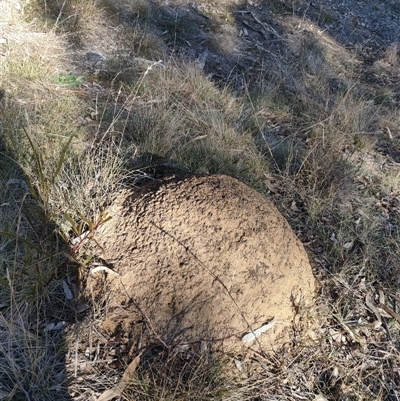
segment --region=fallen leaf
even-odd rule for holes
[[[293,201],[291,205],[290,209],[295,212],[299,212],[301,211],[297,206],[295,201]]]
[[[64,279],[62,283],[64,293],[66,300],[72,300],[74,298],[73,295],[73,294],[68,285],[66,281]]]
[[[387,315],[388,315],[392,318],[396,319],[399,324],[400,322],[400,315],[391,309],[387,306],[383,304],[378,304],[377,306],[380,313],[382,309]],[[385,316],[386,318],[386,315]]]
[[[47,324],[44,330],[46,331],[44,332],[54,331],[58,331],[62,329],[64,325],[64,323],[63,321],[59,321],[57,324],[53,323]]]

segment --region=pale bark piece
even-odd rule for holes
[[[141,353],[135,357],[133,361],[129,364],[124,373],[120,381],[117,385],[110,389],[104,391],[97,399],[97,401],[108,401],[114,399],[112,398],[120,397],[126,386],[128,382],[133,376],[135,372],[139,365],[140,361]]]

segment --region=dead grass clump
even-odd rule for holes
[[[106,217],[104,212],[123,188],[123,183],[129,176],[124,166],[124,156],[118,144],[111,143],[106,146],[99,145],[70,155],[66,159],[58,177],[51,189],[51,199],[47,208],[52,212],[53,218],[60,228],[64,235],[78,237],[88,230],[92,230],[100,225]]]
[[[174,50],[178,50],[183,45],[188,42],[194,42],[198,43],[202,41],[207,41],[209,37],[208,33],[218,29],[218,24],[207,16],[202,14],[196,6],[187,6],[179,3],[174,7],[159,6],[155,11],[153,16],[155,25],[158,30],[164,34],[163,36],[164,40],[168,47]]]
[[[186,64],[180,66],[169,64],[164,68],[156,69],[144,79],[138,92],[141,96],[141,104],[132,108],[131,121],[124,137],[133,141],[138,147],[139,154],[149,152],[177,162],[194,172],[224,173],[237,176],[245,181],[259,185],[267,166],[255,144],[251,133],[242,129],[242,114],[243,104],[242,100],[234,96],[228,89],[220,90],[192,65]]]
[[[131,400],[162,400],[166,401],[191,400],[220,400],[225,398],[231,390],[229,383],[225,382],[222,365],[222,360],[218,359],[216,354],[206,351],[202,352],[187,348],[177,349],[170,351],[161,347],[154,346],[142,355],[140,365],[125,390],[125,396]]]
[[[92,22],[98,19],[101,13],[96,0],[86,1],[71,0],[67,1],[57,0],[36,0],[30,3],[26,9],[26,18],[35,20],[37,25],[40,20],[45,29],[49,29],[66,36],[69,42],[80,47],[83,42],[83,38],[89,34],[92,26]]]
[[[51,401],[56,397],[61,400],[68,399],[65,393],[65,372],[62,341],[58,332],[51,335],[38,335],[43,330],[43,326],[38,326],[41,322],[35,319],[37,311],[35,306],[15,301],[10,310],[3,311],[0,324],[0,380],[2,384],[1,394],[3,398],[17,400],[27,400],[38,399]]]
[[[64,400],[64,386],[65,378],[62,340],[59,330],[46,333],[47,324],[57,315],[58,305],[65,305],[64,297],[60,296],[57,302],[60,291],[58,278],[64,274],[58,270],[65,262],[63,244],[58,241],[41,208],[38,207],[30,193],[26,180],[9,155],[3,153],[1,158],[0,182],[3,189],[0,193],[0,306],[1,310],[0,327],[0,370],[1,394],[3,398],[16,400],[35,399],[51,400],[56,397]]]
[[[133,27],[125,30],[126,41],[130,46],[129,51],[131,56],[133,55],[136,57],[142,57],[148,60],[152,60],[157,61],[165,58],[164,49],[164,44],[162,40],[156,35],[147,27],[143,27],[136,23]]]
[[[52,33],[30,32],[28,26],[22,24],[17,27],[11,26],[5,28],[3,35],[7,43],[0,45],[5,50],[1,58],[0,56],[0,78],[2,82],[2,88],[11,94],[22,104],[27,104],[48,95],[43,93],[43,83],[61,66],[61,61],[65,54],[64,42]]]
[[[281,105],[279,101],[275,108],[274,120],[270,119],[268,124],[263,120],[260,125],[258,115],[265,115],[265,107],[274,102],[274,97],[267,96],[264,104],[258,100],[252,103],[256,121],[252,115],[253,129],[260,130],[258,136],[260,145],[271,164],[279,174],[290,180],[294,180],[292,185],[288,185],[298,193],[304,199],[308,199],[312,202],[317,199],[321,200],[320,209],[327,209],[340,200],[345,201],[353,191],[353,181],[360,168],[362,161],[355,152],[361,149],[366,150],[373,146],[373,139],[368,134],[374,118],[367,103],[355,99],[349,94],[343,97],[338,96],[333,104],[322,104],[303,111],[300,118],[289,113],[290,109]],[[288,134],[287,129],[298,126],[302,127],[293,133]],[[306,207],[310,211],[315,207]],[[267,115],[272,115],[270,110]]]
[[[149,2],[145,0],[106,0],[102,2],[102,6],[106,8],[111,15],[116,15],[123,21],[129,25],[133,25],[139,22],[146,22],[149,18],[153,10],[154,5]]]
[[[78,238],[86,233],[94,231],[105,220],[104,210],[119,193],[128,175],[124,166],[126,157],[120,145],[111,138],[105,142],[95,139],[90,144],[81,139],[84,135],[79,126],[74,133],[63,129],[63,124],[73,131],[75,124],[70,122],[68,114],[64,113],[60,115],[49,107],[37,120],[36,124],[23,121],[18,122],[23,126],[16,127],[10,124],[5,125],[5,142],[24,171],[26,178],[26,188],[46,215],[49,224],[53,223],[58,225],[57,231],[61,233],[66,241]]]
[[[374,136],[370,134],[375,129],[377,117],[372,104],[361,96],[359,89],[356,85],[345,90],[340,86],[332,86],[332,82],[338,74],[342,74],[347,67],[339,46],[309,24],[303,22],[305,29],[289,34],[287,43],[290,50],[284,58],[276,58],[276,67],[273,72],[267,72],[259,77],[258,87],[253,98],[253,85],[250,89],[249,96],[253,113],[250,118],[253,129],[259,130],[260,145],[280,173],[295,180],[295,188],[309,199],[321,199],[321,209],[329,207],[340,199],[346,198],[350,194],[353,180],[362,160],[354,155],[356,151],[371,149],[374,145]],[[340,53],[340,57],[336,60],[335,55]]]

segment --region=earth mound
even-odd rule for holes
[[[138,320],[129,311],[131,306],[141,313],[153,337],[170,344],[203,341],[221,341],[227,345],[259,345],[266,349],[274,348],[287,339],[296,311],[302,305],[313,300],[315,284],[306,252],[286,221],[273,204],[261,195],[236,179],[227,176],[215,175],[163,180],[124,198],[116,209],[112,219],[105,224],[98,240],[103,252],[102,256],[120,276],[110,281],[108,292],[111,303],[105,325],[112,332],[118,324],[130,330]]]

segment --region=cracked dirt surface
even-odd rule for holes
[[[145,317],[154,337],[168,344],[223,339],[226,345],[240,345],[242,336],[273,320],[277,324],[258,339],[265,350],[286,341],[297,307],[312,300],[315,284],[306,253],[286,221],[268,200],[236,179],[219,175],[159,181],[138,194],[133,193],[121,202],[112,219],[106,226],[98,241],[103,249],[103,258],[121,275],[112,281],[108,291],[112,300],[103,328],[113,333],[119,324],[127,331],[137,317],[128,311],[138,311]]]

